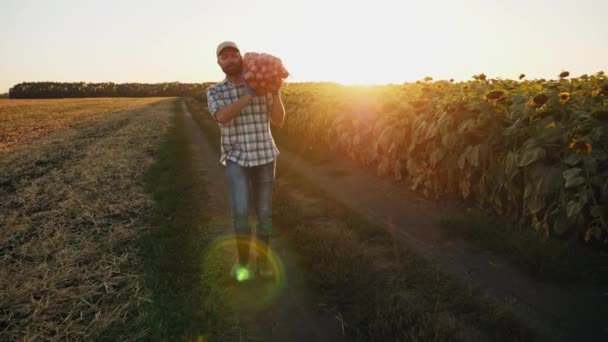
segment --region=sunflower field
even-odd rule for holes
[[[608,78],[603,72],[571,78],[568,72],[561,72],[555,80],[526,80],[523,74],[516,80],[490,79],[484,74],[475,75],[473,80],[465,82],[435,81],[429,77],[414,83],[379,86],[345,86],[329,83],[285,84],[283,92],[287,114],[283,134],[302,148],[326,149],[342,154],[397,180],[428,197],[463,197],[521,224],[528,225],[545,236],[575,237],[604,245],[608,243]]]

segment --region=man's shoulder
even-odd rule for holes
[[[225,89],[226,87],[226,80],[223,80],[212,85],[207,88],[207,91],[220,91]]]

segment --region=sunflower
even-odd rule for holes
[[[565,103],[569,101],[571,97],[570,93],[566,92],[561,92],[559,96],[560,96],[560,101],[561,103]]]
[[[540,107],[548,101],[548,97],[546,94],[542,93],[535,96],[527,103],[528,106],[534,108],[538,108]]]
[[[570,141],[569,148],[571,149],[575,149],[577,154],[586,151],[589,155],[592,151],[592,145],[589,143],[581,141],[579,141],[575,138],[572,138],[571,143]]]
[[[523,80],[521,79],[525,78],[526,75],[522,73],[522,74],[519,75],[519,80]]]
[[[504,92],[499,90],[494,90],[496,91],[492,91],[486,95],[486,98],[489,100],[496,100],[500,99],[504,96]]]
[[[571,74],[567,71],[562,71],[559,75],[560,78],[565,78],[569,76]]]
[[[440,83],[436,85],[436,87],[439,91],[440,90],[444,87],[443,84]]]
[[[484,73],[479,73],[481,74],[475,75],[472,77],[476,80],[482,81],[485,81],[487,77]]]

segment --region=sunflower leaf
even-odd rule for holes
[[[590,214],[595,218],[600,218],[601,216],[602,209],[599,205],[595,205],[590,208]]]
[[[568,153],[564,160],[565,163],[571,166],[573,166],[577,165],[582,162],[582,158],[581,155],[573,152],[569,152],[571,153]]]
[[[565,184],[565,188],[568,189],[579,186],[585,183],[585,178],[584,178],[579,175],[583,169],[579,168],[572,168],[563,172],[562,175],[564,178],[566,182]]]
[[[575,200],[570,200],[567,206],[567,217],[570,218],[575,216],[579,214],[583,208],[583,204],[579,201]]]
[[[529,165],[533,163],[538,160],[542,159],[546,156],[546,152],[544,148],[540,147],[535,147],[535,148],[527,150],[521,155],[518,164],[519,167],[524,167]]]
[[[545,207],[545,197],[540,194],[536,192],[532,194],[528,200],[526,200],[526,205],[531,214],[535,214],[537,213]]]

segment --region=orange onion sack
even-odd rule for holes
[[[261,94],[277,91],[280,87],[284,79],[290,75],[279,58],[265,53],[248,52],[243,56],[244,78],[249,85],[256,93]]]

